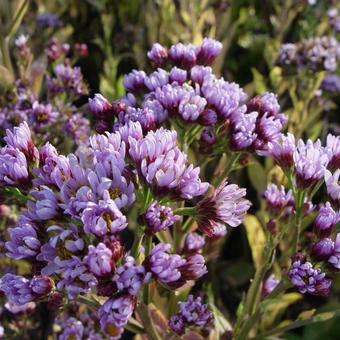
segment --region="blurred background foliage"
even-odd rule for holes
[[[14,43],[14,38],[21,34],[29,34],[36,65],[43,63],[46,43],[53,35],[63,42],[88,44],[89,54],[78,62],[91,91],[90,96],[97,92],[112,100],[124,95],[123,76],[134,68],[150,70],[146,58],[146,53],[155,41],[167,46],[181,41],[198,45],[204,37],[211,37],[223,42],[223,51],[214,66],[215,73],[238,83],[245,88],[249,96],[271,91],[278,94],[282,110],[290,118],[288,129],[298,136],[312,139],[323,138],[329,132],[339,134],[339,98],[320,94],[320,84],[325,76],[324,72],[303,71],[296,75],[286,74],[276,62],[281,43],[300,41],[314,36],[333,35],[326,13],[328,9],[339,6],[339,1],[318,1],[313,7],[305,0],[110,0],[0,0],[1,69],[1,86],[15,79],[13,67],[9,61],[11,47]],[[245,221],[244,226],[230,233],[214,270],[217,276],[214,294],[220,294],[222,303],[218,306],[228,316],[235,315],[243,294],[253,276],[258,254],[256,247],[264,237],[261,225],[261,215],[264,211],[261,195],[267,183],[283,176],[269,159],[264,162],[253,159],[245,171],[237,174],[239,183],[248,188],[248,195],[254,203],[253,215]],[[318,297],[305,297],[303,301],[298,293],[288,293],[282,301],[271,306],[260,327],[264,329],[275,319],[292,320],[310,320],[311,324],[285,334],[284,339],[337,339],[340,332],[340,318],[317,324],[312,317],[315,306],[321,306],[325,313],[339,306],[338,296],[334,295],[329,299]],[[57,15],[63,24],[58,28],[37,28],[35,22],[37,15],[48,12]],[[340,292],[340,279],[333,284]],[[302,310],[310,310],[309,314],[300,314]]]

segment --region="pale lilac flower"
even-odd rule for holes
[[[188,233],[185,238],[184,244],[183,253],[187,254],[191,254],[198,253],[201,251],[205,244],[205,238],[197,233],[195,232],[191,232],[193,233]]]
[[[16,304],[12,302],[8,301],[5,305],[5,307],[9,312],[13,314],[17,314],[30,313],[34,311],[36,307],[36,305],[34,302],[30,302],[20,305]]]
[[[270,155],[279,166],[285,171],[289,170],[293,166],[294,162],[293,156],[296,149],[295,142],[295,136],[289,133],[286,135],[281,134],[281,136],[276,140],[268,143],[268,150],[267,155]]]
[[[146,73],[144,71],[132,70],[131,72],[124,77],[124,79],[123,83],[125,88],[129,91],[135,92],[144,89],[144,81],[147,77]]]
[[[197,205],[198,226],[200,230],[211,238],[220,224],[227,224],[233,227],[235,227],[241,224],[244,216],[251,205],[249,201],[243,198],[246,194],[246,189],[240,189],[236,184],[229,184],[225,179],[220,186],[215,190],[214,194],[201,200]]]
[[[175,82],[180,85],[182,85],[187,79],[187,71],[176,67],[173,67],[170,72],[169,75],[169,79],[171,83],[174,82]]]
[[[333,267],[339,270],[340,270],[340,233],[337,233],[336,238],[334,243],[334,247],[333,251],[331,255],[328,259],[328,263]]]
[[[200,139],[200,142],[203,147],[208,146],[208,147],[216,143],[217,139],[217,137],[212,127],[207,127],[202,131]]]
[[[113,269],[113,258],[112,260],[113,255],[111,250],[103,243],[99,243],[97,246],[89,245],[88,250],[88,254],[84,257],[84,261],[87,265],[89,269],[94,275],[99,276],[103,276],[107,275],[111,273]]]
[[[256,122],[258,114],[257,112],[253,112],[248,114],[237,115],[233,120],[232,135],[230,141],[230,145],[232,149],[239,151],[248,148],[250,148],[257,138],[257,134],[255,132]]]
[[[12,274],[5,274],[0,280],[0,290],[5,294],[7,299],[14,304],[21,305],[25,304],[34,300],[34,296],[32,291],[29,286],[30,282],[29,280],[21,276],[17,276]]]
[[[186,263],[184,264],[180,267],[181,277],[186,280],[197,280],[203,276],[208,272],[205,264],[205,260],[203,256],[200,254],[194,254],[187,257],[186,258]]]
[[[308,293],[315,295],[327,296],[329,293],[329,291],[332,281],[326,277],[326,274],[322,272],[320,268],[315,269],[311,263],[298,260],[295,260],[292,264],[289,270],[288,275],[290,280],[292,284],[298,288],[299,292],[303,294]]]
[[[148,76],[144,79],[144,83],[148,90],[151,91],[155,91],[156,89],[161,87],[169,83],[169,73],[164,70],[159,68]]]
[[[334,250],[334,241],[329,238],[324,238],[313,244],[311,251],[311,254],[314,259],[320,261],[324,260],[327,261],[332,254]]]
[[[102,330],[110,334],[109,331],[111,327],[117,328],[121,328],[125,326],[132,314],[134,310],[135,306],[135,298],[128,295],[121,295],[123,296],[114,297],[106,301],[99,309],[97,314],[99,319]]]
[[[48,105],[41,104],[37,101],[33,103],[32,108],[29,113],[29,122],[34,125],[33,126],[33,127],[40,128],[47,127],[45,126],[55,122],[59,116],[59,112],[54,110],[52,106],[53,105],[47,104]]]
[[[198,49],[196,53],[197,53],[197,62],[198,64],[209,65],[213,63],[213,62],[216,58],[221,52],[223,47],[222,43],[216,40],[209,38],[204,38],[202,43],[200,47]]]
[[[276,288],[280,281],[276,278],[274,274],[272,274],[263,282],[262,291],[262,295],[265,296],[269,294]]]
[[[291,191],[290,189],[287,193],[285,190],[284,186],[278,186],[272,183],[267,186],[266,190],[263,194],[263,196],[266,200],[267,206],[271,212],[278,213],[279,213],[285,208],[289,205],[293,205],[294,203],[294,199]]]
[[[334,75],[329,75],[325,77],[321,84],[321,89],[332,94],[339,94],[340,92],[340,78],[338,75],[332,74]]]
[[[194,66],[196,62],[196,48],[195,46],[191,44],[187,44],[185,45],[181,43],[177,43],[177,44],[171,46],[168,52],[169,59],[174,65],[184,69],[188,69]]]
[[[182,118],[186,121],[196,121],[200,115],[204,110],[207,104],[207,101],[202,97],[198,95],[194,95],[193,93],[187,93],[182,99],[179,104],[178,111],[178,112]]]
[[[138,265],[133,257],[127,256],[124,260],[123,264],[117,268],[116,267],[115,274],[112,280],[116,283],[118,291],[125,292],[125,291],[131,295],[136,296],[140,290],[143,285],[149,281],[151,277],[151,273],[146,273],[145,269],[143,265]]]
[[[112,106],[108,100],[102,95],[100,93],[96,93],[93,99],[89,98],[88,102],[91,112],[95,114],[98,118],[105,118],[110,111],[112,110]]]
[[[326,237],[330,235],[331,234],[334,227],[340,219],[340,217],[339,213],[333,210],[329,202],[326,202],[325,204],[321,206],[316,217],[314,221],[314,232],[320,237]]]
[[[293,155],[294,163],[295,174],[296,184],[300,189],[304,189],[308,188],[312,186],[318,181],[323,178],[327,166],[329,161],[329,153],[326,149],[321,146],[320,140],[317,140],[314,144],[310,139],[305,143],[299,139],[297,147]]]
[[[340,173],[340,169],[338,169],[332,174],[330,171],[326,170],[325,173],[324,177],[327,189],[327,192],[331,202],[337,207],[340,207],[340,186],[339,181]]]
[[[155,200],[148,208],[144,215],[144,219],[147,226],[147,232],[153,234],[160,231],[167,229],[180,219],[179,215],[174,215],[171,208],[160,204]]]
[[[52,13],[46,12],[45,13],[38,15],[36,19],[38,25],[42,27],[47,27],[56,28],[62,26],[62,23],[58,16]]]
[[[88,119],[84,117],[81,113],[74,113],[65,123],[64,125],[66,133],[70,135],[73,140],[78,144],[87,144],[88,140],[89,140],[90,130],[90,123]]]
[[[326,148],[328,148],[330,152],[330,158],[327,167],[330,171],[336,170],[336,169],[340,168],[340,136],[335,136],[331,134],[328,134]]]
[[[84,331],[84,326],[81,321],[80,321],[73,317],[69,317],[66,321],[62,323],[62,333],[58,336],[58,340],[71,340],[69,339],[76,340],[81,340],[83,339]]]
[[[166,61],[168,57],[168,53],[167,49],[160,44],[158,43],[154,43],[150,51],[147,52],[147,56],[150,61],[156,66],[159,67],[163,66],[164,62]]]
[[[175,288],[181,286],[184,282],[180,269],[187,261],[177,254],[170,254],[171,245],[167,244],[161,243],[153,247],[151,254],[147,257],[145,261],[145,265],[146,269],[152,273],[153,277],[162,283],[166,284],[170,287],[174,287]]]
[[[20,219],[17,224],[16,228],[10,228],[8,229],[10,240],[6,242],[6,247],[8,251],[6,256],[16,259],[21,259],[36,256],[40,250],[41,244],[38,238],[37,233],[36,227],[31,221],[24,219]]]
[[[54,282],[52,279],[47,276],[42,275],[38,275],[33,277],[30,281],[29,286],[32,291],[32,293],[36,295],[37,297],[41,297],[46,295],[50,293],[54,286]]]
[[[195,83],[197,83],[201,85],[206,81],[211,78],[214,79],[214,78],[211,67],[205,66],[195,65],[190,71],[190,79]]]
[[[84,231],[87,233],[91,233],[97,236],[103,237],[107,234],[115,234],[125,229],[127,225],[126,218],[120,211],[112,199],[107,201],[100,201],[99,204],[89,204],[87,208],[83,211],[81,219],[84,225]]]

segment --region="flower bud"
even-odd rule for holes
[[[315,259],[320,261],[325,260],[326,260],[331,256],[334,249],[334,243],[331,239],[327,238],[324,238],[319,241],[312,246],[311,254]]]

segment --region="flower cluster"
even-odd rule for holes
[[[190,326],[203,327],[207,326],[212,322],[213,318],[213,314],[209,310],[207,305],[203,303],[202,297],[199,296],[195,298],[193,295],[189,295],[187,301],[179,303],[180,312],[170,317],[169,324],[172,331],[180,335],[185,334],[185,328]]]
[[[340,57],[340,48],[339,43],[335,37],[331,37],[323,36],[324,37],[311,38],[296,44],[290,43],[282,45],[279,53],[278,62],[282,67],[289,68],[308,68],[313,71],[324,70],[332,72],[336,70],[338,61]]]

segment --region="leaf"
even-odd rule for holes
[[[168,324],[167,320],[164,316],[153,304],[149,304],[148,308],[149,310],[151,319],[152,319],[157,332],[159,334],[164,336],[167,333],[168,329]]]
[[[262,94],[267,91],[267,86],[265,82],[265,79],[261,73],[254,68],[251,69],[253,76],[253,80],[255,89],[257,94]]]
[[[266,241],[266,237],[263,229],[258,219],[253,215],[249,214],[245,216],[243,223],[246,229],[247,235],[248,240],[250,248],[251,248],[252,256],[256,269],[260,267],[262,260],[262,256]]]
[[[248,166],[247,169],[247,173],[252,185],[257,191],[258,194],[262,193],[265,189],[267,185],[267,177],[264,169],[260,163],[256,161],[255,162]]]
[[[290,293],[282,295],[278,298],[274,299],[272,299],[268,301],[270,304],[266,306],[266,311],[262,319],[261,325],[263,330],[264,329],[268,329],[279,317],[288,307],[301,299],[302,299],[302,295],[297,293]]]

